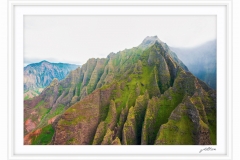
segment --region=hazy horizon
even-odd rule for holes
[[[105,58],[112,52],[116,53],[125,49],[129,49],[133,47],[137,47],[148,36],[153,36],[157,35],[160,40],[166,43],[171,47],[182,48],[193,48],[210,41],[216,40],[216,16],[24,16],[24,66],[25,66],[31,63],[36,63],[45,60],[54,63],[67,63],[81,65],[85,63],[90,58]]]

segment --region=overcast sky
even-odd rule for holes
[[[83,64],[90,58],[105,58],[110,53],[119,51],[137,46],[142,42],[145,37],[157,35],[159,39],[166,43],[172,47],[194,47],[211,40],[216,39],[216,16],[24,16],[24,65],[45,60],[52,62],[63,62],[77,64]]]

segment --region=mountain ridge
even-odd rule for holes
[[[52,63],[45,60],[42,61],[37,63],[33,63],[28,65],[24,67],[24,91],[25,93],[28,92],[29,97],[32,98],[32,95],[30,94],[34,94],[38,95],[45,87],[49,85],[54,78],[58,78],[60,80],[64,79],[68,73],[72,70],[77,69],[75,68],[79,67],[78,65],[63,63]]]
[[[124,145],[149,144],[216,144],[216,98],[216,93],[203,82],[191,74],[183,63],[170,51],[169,47],[165,44],[155,41],[144,49],[137,47],[121,51],[115,54],[109,54],[107,58],[97,59],[89,59],[82,67],[70,72],[66,78],[60,81],[55,80],[38,96],[32,99],[24,101],[24,144],[102,144],[126,144]],[[185,137],[182,139],[177,138],[172,140],[164,133],[169,133],[177,137]],[[50,133],[48,140],[42,138],[46,131]],[[183,127],[185,122],[191,124],[189,128]],[[172,131],[172,128],[178,128],[181,132]]]
[[[217,54],[216,56],[217,50],[217,43],[216,39],[204,43],[195,47],[190,48],[170,47],[171,51],[172,49],[184,63],[193,74],[205,82],[212,88],[216,90],[216,76],[217,64],[216,60]]]
[[[41,65],[42,63],[53,64],[60,64],[65,65],[63,64],[70,65],[75,65],[73,66],[77,65],[75,66],[81,66],[79,65],[69,63],[61,62],[52,62],[45,60],[41,60],[43,61],[27,64],[29,65],[24,66],[24,68],[29,67],[27,66],[37,65]]]

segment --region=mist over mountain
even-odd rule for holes
[[[216,88],[216,40],[212,40],[201,45],[193,48],[179,48],[171,47],[169,48],[177,54],[177,55],[193,74],[197,77],[202,80],[215,90]]]
[[[110,53],[106,58],[91,58],[81,67],[72,71],[62,80],[55,79],[42,91],[40,95],[28,100],[24,100],[24,144],[79,145],[154,145],[209,145],[216,144],[216,91],[212,89],[202,81],[193,75],[175,53],[170,50],[167,44],[159,40],[157,36],[146,37],[139,46],[114,53]]]
[[[47,86],[51,83],[54,78],[61,80],[65,78],[69,72],[75,69],[80,66],[74,64],[60,63],[51,63],[45,60],[38,63],[36,63],[30,64],[25,67],[24,68],[24,88],[25,96],[27,96],[30,98],[31,98],[35,95],[33,94],[37,95]]]

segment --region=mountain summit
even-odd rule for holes
[[[44,88],[50,84],[54,78],[58,78],[56,79],[61,80],[65,78],[68,73],[72,70],[76,69],[78,66],[78,65],[63,63],[51,63],[45,60],[38,63],[34,63],[30,64],[25,67],[24,68],[24,90],[25,94],[27,91],[31,99],[31,97],[30,93],[37,92],[34,94],[38,94],[39,89],[43,89]]]
[[[138,47],[145,49],[150,46],[154,44],[156,42],[160,42],[158,43],[163,44],[163,42],[156,36],[147,36]]]
[[[82,67],[70,72],[68,76],[61,81],[54,80],[40,95],[30,100],[24,100],[24,144],[79,145],[83,144],[104,145],[142,145],[151,145],[155,144],[162,145],[209,145],[216,144],[216,91],[207,86],[204,82],[195,77],[169,48],[165,43],[159,42],[157,37],[147,37],[142,44],[149,44],[146,48],[140,46],[118,52],[119,53],[109,55],[107,58],[89,59]]]

